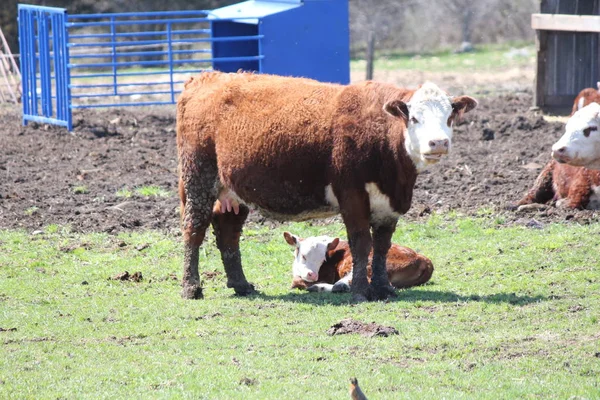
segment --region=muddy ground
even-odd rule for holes
[[[175,120],[175,107],[82,110],[74,114],[75,128],[72,133],[58,127],[32,123],[22,127],[19,107],[0,106],[0,228],[21,228],[33,231],[50,224],[70,225],[74,231],[101,231],[113,233],[129,230],[154,229],[175,233],[179,230],[176,165]],[[500,215],[505,222],[536,226],[552,221],[590,222],[599,219],[595,212],[550,208],[518,213],[505,210],[506,206],[518,200],[533,183],[542,166],[549,160],[549,151],[552,144],[563,132],[563,123],[548,122],[538,113],[530,111],[532,92],[526,88],[479,95],[480,105],[455,128],[454,147],[452,153],[418,178],[413,205],[406,218],[413,220],[423,220],[432,212],[442,213],[455,210],[468,216],[491,212]],[[163,189],[163,196],[149,196],[136,193],[135,188],[157,186]],[[253,212],[250,219],[259,223],[274,223]]]

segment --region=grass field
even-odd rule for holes
[[[400,222],[393,241],[416,249],[431,258],[436,269],[430,285],[402,291],[393,301],[352,304],[348,295],[326,295],[289,291],[292,255],[281,235],[286,229],[302,236],[321,234],[344,236],[343,225],[288,224],[274,229],[252,224],[245,231],[242,249],[247,277],[261,290],[258,296],[238,299],[225,285],[225,278],[213,238],[203,248],[201,263],[205,285],[205,300],[184,302],[179,296],[182,259],[180,239],[155,232],[116,235],[71,233],[66,227],[48,226],[40,233],[0,230],[0,399],[144,399],[153,398],[236,399],[347,399],[348,378],[356,376],[369,399],[535,399],[600,398],[600,280],[598,272],[598,225],[548,225],[540,229],[504,225],[497,217],[468,218],[457,215],[432,215],[426,223]],[[328,336],[326,332],[330,326],[346,317],[396,327],[398,336],[368,338],[354,335]],[[125,270],[144,274],[141,283],[108,279]]]
[[[522,66],[533,65],[535,58],[535,46],[531,43],[513,43],[482,45],[478,45],[474,51],[463,53],[455,53],[451,51],[441,51],[427,54],[399,53],[377,54],[374,64],[375,70],[402,70],[472,72],[475,70],[480,71],[504,69],[508,67],[512,68]],[[361,71],[365,69],[366,60],[352,60],[351,67],[352,71]]]

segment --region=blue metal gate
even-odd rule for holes
[[[18,12],[19,28],[20,63],[22,78],[23,123],[30,121],[57,124],[72,129],[68,65],[69,57],[67,44],[68,40],[66,25],[67,10],[58,8],[34,6],[19,4]]]
[[[23,123],[30,121],[57,124],[72,129],[72,109],[173,104],[187,77],[204,70],[236,71],[240,69],[272,74],[302,76],[329,82],[347,83],[349,79],[348,36],[348,0],[256,0],[214,10],[89,14],[69,15],[65,9],[19,4],[18,12],[22,78]]]

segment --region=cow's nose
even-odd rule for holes
[[[450,143],[448,139],[440,139],[436,140],[431,140],[429,141],[429,145],[432,151],[448,151],[449,146],[449,142]]]
[[[306,274],[307,278],[313,281],[316,281],[318,278],[318,274],[314,272],[310,271]]]
[[[556,154],[561,155],[565,153],[566,149],[566,147],[564,146],[560,148],[553,151],[556,153]]]

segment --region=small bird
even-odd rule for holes
[[[368,400],[366,396],[363,393],[358,384],[358,382],[357,378],[351,378],[350,381],[350,395],[352,400]]]

